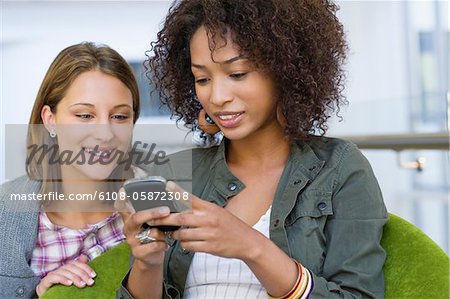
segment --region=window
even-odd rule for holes
[[[170,113],[168,109],[164,106],[162,106],[159,95],[159,93],[155,91],[155,87],[152,83],[151,85],[150,82],[146,75],[144,66],[142,62],[129,62],[137,79],[139,90],[141,102],[141,117],[156,117],[165,116],[170,117]]]

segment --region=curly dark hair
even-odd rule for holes
[[[329,0],[181,0],[173,3],[155,42],[151,42],[151,48],[146,54],[147,77],[154,83],[160,94],[162,103],[168,106],[177,120],[184,120],[186,127],[197,130],[197,116],[201,108],[195,94],[194,79],[191,70],[190,51],[189,47],[191,38],[198,28],[204,25],[212,42],[217,36],[226,41],[225,35],[229,30],[232,34],[232,41],[240,47],[240,54],[246,57],[260,69],[270,74],[275,83],[281,108],[286,120],[286,133],[290,140],[306,140],[311,135],[317,134],[324,135],[327,129],[327,121],[334,112],[338,115],[340,105],[347,103],[343,94],[345,74],[343,67],[347,50],[343,27],[336,16],[337,6]],[[211,50],[214,51],[216,44],[212,43]]]

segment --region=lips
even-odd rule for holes
[[[219,113],[214,113],[214,114],[218,120],[219,124],[223,127],[228,128],[232,128],[237,126],[241,122],[244,112],[217,112]]]

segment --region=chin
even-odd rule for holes
[[[225,137],[230,140],[233,141],[237,141],[242,140],[248,138],[250,134],[248,132],[241,130],[229,130],[229,129],[225,131],[221,131],[223,132]]]
[[[93,167],[92,166],[87,169],[83,169],[79,171],[85,178],[98,181],[102,181],[108,179],[112,173],[114,169],[113,167],[103,166],[101,166]]]

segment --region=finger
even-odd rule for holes
[[[169,181],[166,185],[166,190],[170,192],[177,193],[178,193],[176,198],[182,198],[182,204],[192,209],[193,210],[200,210],[204,208],[210,207],[215,205],[207,201],[201,199],[185,190],[174,182],[173,181]]]
[[[170,226],[199,227],[204,226],[208,224],[210,220],[202,214],[182,213],[172,213],[166,217],[158,219],[154,219],[148,223],[152,226]]]
[[[54,271],[49,273],[40,281],[40,282],[36,288],[36,292],[39,297],[49,289],[52,285],[57,284],[62,284],[68,286],[72,285],[73,281],[65,276],[60,274]]]
[[[217,205],[205,200],[203,200],[193,195],[192,196],[191,203],[192,205],[192,209],[195,210],[201,210],[208,209],[213,207],[217,207]]]
[[[135,213],[130,216],[127,222],[127,228],[131,231],[139,231],[144,223],[148,223],[155,219],[158,219],[170,215],[170,209],[166,206],[160,206],[162,207],[158,207],[146,210],[140,211]]]
[[[67,265],[66,265],[57,270],[57,274],[62,276],[69,280],[71,280],[76,287],[80,288],[84,288],[86,285],[86,281],[78,275],[71,270],[72,269],[66,269]]]
[[[72,262],[64,266],[65,267],[60,270],[64,271],[64,275],[69,275],[69,277],[73,280],[75,285],[78,287],[83,287],[86,285],[90,285],[94,284],[94,280],[92,278],[90,274],[93,272],[91,268],[90,267],[85,264],[75,261]],[[85,269],[86,265],[89,269]]]
[[[168,181],[166,184],[166,191],[174,193],[174,197],[178,199],[182,199],[183,202],[185,202],[185,205],[189,205],[190,207],[191,202],[191,198],[196,196],[193,195],[189,192],[185,190],[173,181]]]
[[[171,236],[174,240],[187,241],[204,241],[216,239],[217,235],[214,231],[210,229],[196,228],[183,228],[173,232]]]
[[[87,284],[85,280],[74,272],[72,269],[67,269],[66,266],[68,265],[65,265],[64,268],[61,268],[56,271],[58,271],[57,274],[62,276],[73,282],[73,286],[74,285],[79,288],[84,288],[86,285]]]
[[[86,264],[89,260],[88,256],[84,254],[81,254],[76,261],[78,261],[78,262]]]
[[[183,241],[179,243],[181,244],[180,245],[183,250],[183,251],[192,252],[199,252],[212,253],[210,246],[210,242],[204,241]]]
[[[77,260],[73,262],[75,265],[83,270],[92,278],[96,277],[96,274],[94,270],[87,264],[88,262],[89,261],[87,256],[83,254],[77,259]]]
[[[163,232],[156,228],[153,228],[149,229],[145,229],[149,231],[146,235],[156,240],[157,241],[165,241],[166,240],[164,232]],[[127,239],[128,242],[130,246],[139,246],[143,245],[140,240],[138,234],[142,232],[144,230],[140,230],[140,231],[133,235],[132,237],[128,238]]]
[[[154,241],[149,243],[142,244],[137,235],[133,238],[127,239],[131,247],[132,255],[136,258],[142,260],[147,260],[147,257],[156,253],[159,252],[164,255],[164,251],[167,250],[168,246],[166,241],[166,237],[164,233],[158,229],[152,228],[148,230],[146,236],[154,239]]]
[[[132,247],[132,255],[137,259],[142,260],[146,260],[146,258],[150,255],[152,255],[158,252],[163,253],[168,247],[167,243],[165,241],[156,241],[151,243],[143,244],[139,246],[136,246]]]

